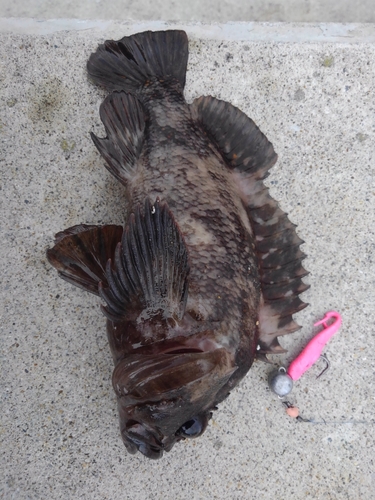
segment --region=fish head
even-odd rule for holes
[[[221,396],[218,401],[218,394],[223,394],[223,390],[236,370],[232,355],[224,347],[206,352],[189,352],[192,350],[182,350],[154,355],[131,355],[117,364],[113,376],[113,385],[118,398],[121,434],[127,450],[131,453],[138,451],[150,458],[160,458],[164,451],[170,451],[175,443],[186,438],[196,438],[203,434],[217,404],[225,398]]]

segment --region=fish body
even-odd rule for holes
[[[47,252],[48,259],[63,278],[101,297],[105,303],[103,311],[107,318],[107,333],[114,361],[113,386],[118,399],[121,432],[124,443],[130,454],[138,451],[151,458],[159,458],[179,440],[202,435],[215,408],[250,369],[256,355],[264,356],[269,352],[283,352],[276,337],[298,329],[291,315],[306,306],[298,297],[307,287],[302,280],[306,273],[301,264],[304,255],[299,248],[301,242],[292,225],[269,194],[262,181],[277,158],[271,144],[250,119],[234,106],[211,97],[202,97],[188,105],[183,96],[188,50],[186,33],[180,31],[138,33],[117,42],[107,40],[88,60],[88,73],[92,80],[112,91],[101,106],[100,115],[107,133],[105,138],[92,137],[110,172],[125,186],[129,215],[123,226],[75,226],[57,234],[55,246]]]

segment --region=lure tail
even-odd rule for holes
[[[90,58],[87,65],[87,69],[92,82],[105,87],[109,90],[124,90],[128,92],[134,92],[151,82],[157,80],[176,80],[184,89],[188,54],[188,40],[185,32],[176,30],[154,32],[148,31],[125,37],[118,41],[105,41]]]

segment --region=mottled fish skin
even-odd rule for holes
[[[190,108],[183,98],[182,89],[171,89],[156,82],[147,88],[147,94],[139,96],[148,116],[148,132],[142,155],[137,164],[137,173],[128,184],[130,213],[148,196],[154,201],[157,197],[167,202],[177,222],[186,243],[190,262],[189,291],[185,318],[187,325],[179,325],[179,345],[190,345],[180,337],[192,338],[195,347],[200,339],[207,344],[211,339],[216,348],[224,347],[231,355],[234,373],[205,411],[211,410],[225,398],[229,392],[246,373],[254,360],[257,342],[257,325],[260,294],[260,285],[252,232],[248,217],[222,157],[197,123],[193,121]],[[132,352],[132,345],[148,345],[146,339],[139,335],[139,329],[133,335],[125,326],[127,342],[123,342],[124,334],[120,335],[121,341],[115,344],[114,339],[119,337],[113,330],[112,322],[108,322],[109,337],[116,361]],[[176,330],[163,327],[159,331],[153,330],[153,343],[176,338]],[[171,437],[161,439],[165,451],[175,442],[175,428]],[[130,417],[120,403],[120,413],[125,421]],[[121,324],[116,329],[122,331]]]
[[[140,96],[149,118],[149,125],[143,153],[137,166],[137,174],[129,184],[130,212],[148,196],[153,200],[158,197],[167,202],[183,235],[187,247],[190,262],[189,293],[187,311],[201,321],[215,322],[214,342],[235,352],[238,348],[242,334],[251,339],[249,353],[250,365],[254,355],[260,291],[257,261],[254,248],[252,231],[248,217],[223,158],[198,124],[193,121],[189,105],[185,101],[181,89],[171,89],[156,82],[148,87]]]
[[[87,72],[94,82],[112,91],[101,106],[100,115],[108,135],[104,138],[92,137],[109,170],[125,187],[129,214],[123,230],[120,226],[74,226],[57,235],[54,247],[47,252],[48,259],[64,279],[100,296],[106,304],[102,309],[107,318],[107,333],[114,361],[113,386],[118,399],[121,435],[129,453],[139,451],[150,458],[159,458],[178,441],[202,435],[215,408],[250,369],[257,353],[283,352],[276,337],[297,330],[291,315],[306,306],[297,296],[308,287],[301,281],[306,272],[301,265],[304,254],[298,249],[301,242],[288,219],[270,196],[262,181],[277,158],[271,144],[248,117],[228,103],[209,97],[200,98],[189,106],[183,96],[188,51],[186,33],[174,30],[165,32],[146,32],[103,43],[89,59]]]

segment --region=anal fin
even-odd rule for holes
[[[100,282],[107,282],[105,274],[106,262],[114,256],[116,245],[121,240],[123,229],[121,226],[111,225],[102,226],[86,225],[77,225],[56,234],[55,239],[55,246],[47,251],[47,257],[51,265],[55,267],[58,271],[60,276],[67,281],[85,290],[98,295],[98,286]]]
[[[232,177],[247,213],[253,230],[255,247],[258,257],[259,273],[262,291],[262,296],[259,314],[259,334],[260,356],[269,353],[279,353],[284,351],[276,337],[296,331],[300,327],[293,321],[293,314],[303,309],[307,305],[298,298],[308,287],[301,279],[308,274],[301,264],[306,255],[299,249],[303,241],[297,235],[295,228],[278,204],[270,195],[268,188],[264,185],[263,180],[278,158],[272,145],[251,119],[229,103],[210,97],[201,97],[192,103],[192,116],[202,127],[223,158],[232,173]]]
[[[137,161],[141,153],[144,139],[145,120],[144,113],[142,106],[138,99],[133,95],[122,92],[114,92],[105,99],[100,108],[100,117],[106,129],[107,138],[98,138],[95,134],[91,133],[92,139],[100,153],[107,163],[106,168],[122,183],[126,185],[127,181],[132,178],[136,170]]]

